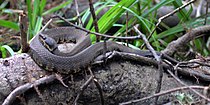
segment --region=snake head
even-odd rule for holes
[[[52,38],[48,36],[41,33],[39,34],[39,38],[42,43],[48,50],[52,52],[59,47],[58,46],[58,45],[56,41]]]

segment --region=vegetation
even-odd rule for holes
[[[157,10],[163,6],[172,6],[177,8],[183,5],[182,0],[162,0],[158,3],[154,5],[153,0],[121,0],[119,3],[114,0],[101,0],[94,4],[96,14],[100,13],[103,8],[110,8],[105,14],[98,19],[98,25],[100,33],[104,33],[109,32],[111,28],[115,27],[120,28],[112,35],[116,36],[135,35],[137,34],[132,32],[133,28],[132,28],[134,24],[140,24],[141,31],[146,35],[149,36],[154,28],[158,20],[156,18],[157,14]],[[149,41],[157,51],[164,49],[168,43],[177,38],[178,34],[189,30],[192,28],[203,25],[204,20],[203,16],[195,18],[189,18],[194,8],[192,7],[188,10],[184,9],[180,10],[177,14],[180,20],[179,24],[173,27],[164,27],[167,29],[160,32],[159,33],[156,29]],[[26,0],[27,11],[24,11],[27,13],[29,26],[28,31],[28,36],[29,40],[38,33],[42,26],[43,18],[48,15],[52,15],[53,13],[57,12],[61,9],[72,3],[72,0],[68,0],[48,10],[45,9],[46,7],[47,0],[35,0],[32,4],[32,0]],[[12,30],[19,31],[18,18],[18,14],[13,11],[7,7],[9,1],[6,0],[1,3],[0,8],[0,12],[2,16],[9,14],[9,18],[5,19],[0,19],[0,26],[12,29]],[[205,56],[209,55],[209,50],[207,45],[205,43],[207,41],[202,38],[194,40],[190,45],[193,50],[198,52]],[[93,25],[93,19],[87,17],[91,15],[89,9],[84,10],[86,11],[81,12],[82,22],[88,22],[85,28],[95,32]],[[13,51],[7,45],[3,45],[2,46],[0,42],[2,57],[6,57],[6,53],[5,49],[8,50],[11,55],[13,55]],[[141,47],[144,42],[140,39],[130,43],[137,47]],[[127,13],[130,19],[127,19],[127,25],[126,20],[121,23],[117,23],[122,16],[126,16]],[[92,34],[91,38],[94,43],[95,40],[95,36]],[[68,20],[74,20],[74,18]],[[126,29],[129,31],[127,33]],[[206,23],[209,24],[209,22]],[[114,39],[109,39],[112,40]]]

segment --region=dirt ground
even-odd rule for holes
[[[98,81],[102,88],[105,104],[106,105],[113,105],[135,99],[137,99],[154,94],[157,86],[157,82],[158,74],[159,73],[155,67],[134,61],[128,60],[121,58],[116,57],[110,60],[104,65],[96,65],[92,66],[92,70],[94,73],[95,77]],[[85,70],[82,70],[83,72],[79,73],[72,75],[67,79],[64,78],[64,82],[68,87],[63,86],[59,81],[55,81],[51,83],[42,85],[38,87],[40,94],[36,91],[33,88],[26,92],[22,95],[17,98],[13,105],[21,104],[28,105],[42,105],[46,104],[57,105],[63,105],[72,104],[75,98],[80,91],[81,93],[80,87],[87,81],[90,76],[88,72],[84,72]],[[8,59],[8,62],[10,62],[10,66],[5,67],[4,71],[10,68],[11,66],[10,70],[17,70],[21,71],[20,68],[26,69],[30,71],[31,69],[35,72],[39,71],[46,72],[39,68],[27,54],[17,56],[15,59]],[[94,83],[91,83],[84,91],[78,101],[78,105],[98,105],[100,102],[100,97],[99,92]],[[177,82],[171,77],[166,73],[164,73],[162,84],[162,90],[167,90],[179,86]],[[158,102],[161,104],[174,100],[174,93],[162,96],[161,97]],[[27,77],[23,70],[20,74],[26,77],[22,80],[17,77],[15,81],[11,82],[14,84],[15,82],[20,83],[26,81],[33,79]],[[182,77],[182,80],[189,85],[194,85],[199,84],[192,78],[186,78]],[[139,105],[147,105],[152,103],[155,99],[152,99],[141,102],[135,104]],[[1,103],[8,94],[1,92],[4,90],[0,89],[1,95]],[[8,92],[16,88],[8,86]],[[6,61],[1,59],[1,63],[0,66],[3,66],[3,62]],[[13,66],[19,63],[20,66]],[[20,63],[25,63],[25,68],[23,64]],[[11,79],[7,81],[12,81]],[[21,84],[16,84],[17,86]],[[49,75],[50,73],[46,73]],[[0,84],[1,86],[4,84]],[[10,86],[14,86],[16,85],[12,85]],[[9,78],[9,76],[6,77]]]

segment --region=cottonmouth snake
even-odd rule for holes
[[[89,36],[90,35],[85,32],[80,30],[73,27],[58,27],[60,28],[56,28],[50,29],[39,34],[34,37],[30,43],[30,54],[32,58],[38,65],[47,70],[52,71],[56,71],[60,73],[67,74],[71,73],[76,72],[81,68],[86,67],[91,64],[91,63],[95,58],[103,53],[104,44],[103,42],[99,42],[92,45],[91,44]],[[107,41],[107,47],[106,52],[114,51],[114,50],[122,52],[138,54],[138,55],[143,56],[151,55],[150,51],[135,50],[131,48],[121,45],[111,41]],[[65,54],[58,52],[54,51],[57,53],[52,53],[54,49],[49,49],[52,48],[58,49],[56,45],[54,46],[55,42],[57,43],[59,41],[63,41],[74,41],[77,43],[76,44],[69,53]],[[45,39],[45,38],[42,37],[47,37],[52,39],[52,40],[56,41],[48,45],[53,45],[49,47],[51,48],[46,48],[46,47],[43,42],[39,39]]]

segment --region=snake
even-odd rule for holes
[[[59,28],[54,28],[41,32],[34,36],[30,43],[30,54],[33,60],[42,68],[49,71],[54,71],[63,74],[68,74],[78,72],[83,68],[84,68],[93,63],[94,59],[100,55],[104,54],[104,42],[98,42],[94,44],[91,44],[90,35],[90,34],[79,29],[72,27],[57,27]],[[105,52],[109,52],[116,51],[128,53],[136,54],[140,56],[150,56],[152,55],[150,51],[148,50],[137,50],[112,41],[107,41],[106,43],[107,47]],[[58,43],[63,42],[61,41],[67,42],[71,42],[75,43],[75,47],[74,45],[71,50],[67,53],[60,52],[58,49]]]

